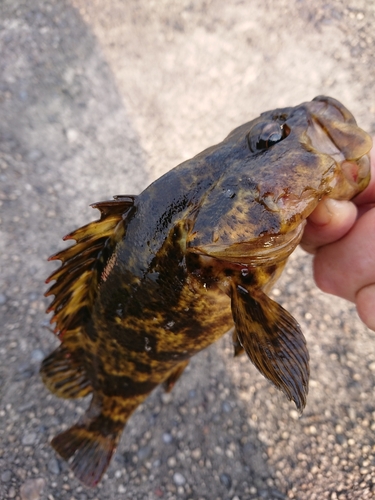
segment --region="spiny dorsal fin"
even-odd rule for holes
[[[65,240],[73,239],[77,243],[51,256],[48,260],[62,260],[61,266],[49,276],[45,283],[56,281],[45,294],[45,296],[55,295],[54,299],[47,310],[47,313],[53,311],[54,315],[51,319],[51,323],[56,323],[55,332],[61,337],[69,330],[73,330],[82,323],[90,310],[96,294],[101,275],[116,243],[125,235],[125,220],[134,204],[135,196],[117,196],[112,200],[95,203],[90,206],[100,210],[101,214],[100,219],[92,222],[74,231],[63,238]]]

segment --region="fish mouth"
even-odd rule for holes
[[[364,189],[370,181],[371,171],[370,156],[367,154],[355,161],[349,161],[345,160],[341,163],[340,167],[344,177],[343,181],[338,180],[337,185],[333,189],[329,196],[338,199],[345,198],[341,194],[343,190],[342,185],[344,183],[350,185],[350,186],[354,192],[353,196]]]
[[[365,155],[371,150],[372,144],[372,140],[369,134],[368,134],[358,126],[354,117],[340,102],[332,98],[323,96],[318,96],[310,102],[309,110],[312,120],[307,132],[311,140],[313,146],[317,146],[321,152],[335,156],[335,154],[340,153],[342,158],[349,161],[356,161]]]
[[[354,117],[340,102],[330,97],[318,96],[310,104],[309,109],[311,118],[306,133],[312,147],[321,153],[330,155],[339,166],[342,173],[339,177],[330,195],[338,199],[351,197],[364,189],[370,181],[370,165],[369,152],[372,147],[372,137],[358,126]],[[340,194],[345,192],[345,196]]]
[[[254,267],[276,264],[285,261],[298,245],[302,237],[304,228],[306,221],[304,220],[294,229],[284,234],[270,235],[262,236],[248,242],[241,242],[230,245],[225,245],[209,244],[191,248],[188,250],[196,254],[213,258],[238,265],[244,265]]]

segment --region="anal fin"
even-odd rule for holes
[[[40,372],[44,383],[51,392],[62,398],[79,398],[88,395],[92,390],[91,385],[86,376],[82,361],[82,357],[83,353],[79,351],[71,351],[62,344],[57,349],[44,359],[41,365]]]
[[[261,291],[248,290],[242,285],[233,286],[232,295],[232,313],[239,341],[250,359],[262,374],[278,388],[283,391],[288,398],[294,401],[299,411],[302,411],[306,404],[306,397],[308,392],[309,370],[309,356],[305,339],[297,322],[288,312]]]

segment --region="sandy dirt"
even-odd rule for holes
[[[310,257],[297,249],[272,295],[298,319],[307,338],[311,359],[311,381],[307,407],[301,419],[293,406],[260,375],[245,356],[234,360],[229,337],[195,357],[170,396],[157,389],[130,420],[115,456],[100,486],[95,491],[84,488],[49,446],[51,437],[77,420],[87,406],[87,401],[61,401],[46,391],[37,373],[41,359],[58,344],[48,329],[44,281],[53,268],[46,257],[65,246],[60,237],[97,216],[88,204],[119,194],[137,194],[162,173],[225,137],[230,130],[270,108],[298,104],[323,93],[338,98],[354,113],[360,125],[373,134],[375,130],[375,31],[375,3],[371,0],[316,1],[292,0],[205,1],[73,0],[1,0],[0,9],[0,497],[27,500],[147,499],[238,500],[273,499],[369,499],[375,496],[375,334],[364,327],[351,304],[320,292],[313,283]]]

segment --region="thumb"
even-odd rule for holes
[[[318,205],[309,217],[308,217],[301,243],[302,248],[309,253],[315,253],[319,247],[333,242],[343,237],[349,231],[356,221],[357,215],[357,207],[350,201],[341,200],[341,201],[328,198],[324,198]]]

